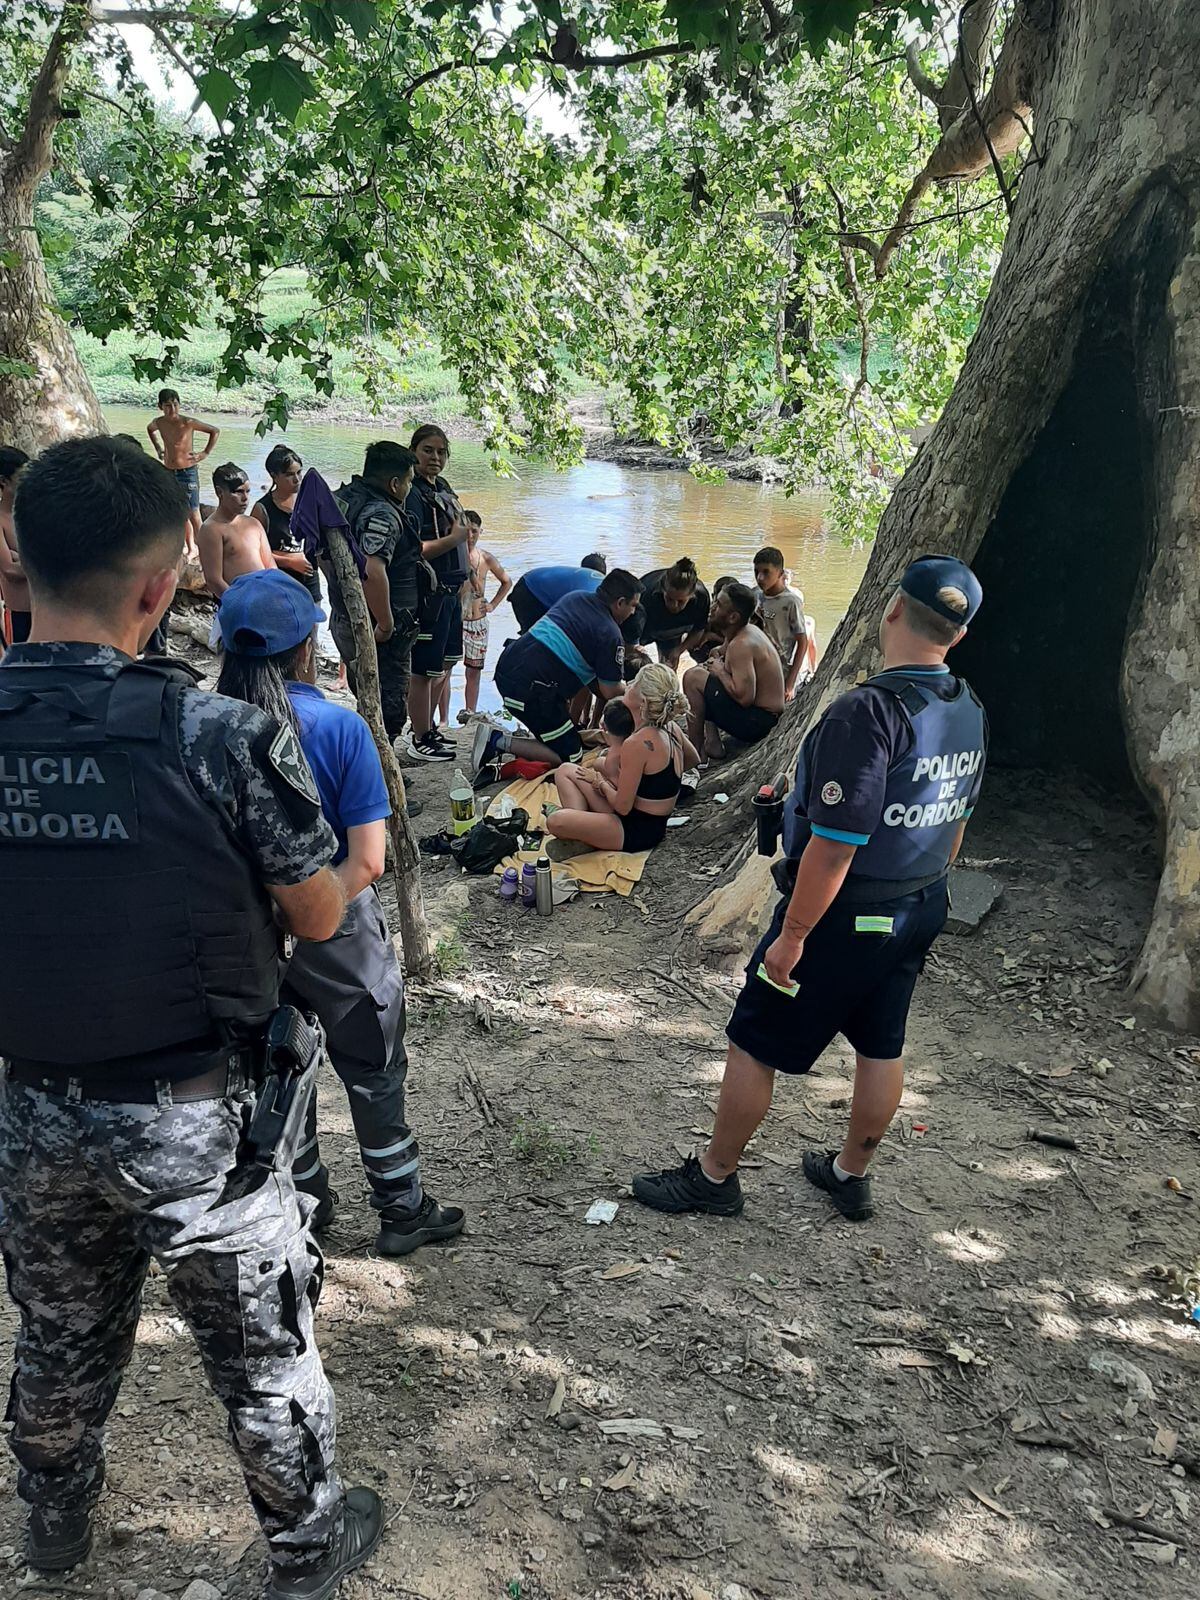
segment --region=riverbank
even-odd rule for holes
[[[1066,1600],[1082,1594],[1170,1597],[1185,1587],[1197,1516],[1195,1388],[1200,1337],[1161,1297],[1147,1267],[1194,1253],[1194,1203],[1163,1185],[1194,1173],[1198,1043],[1139,1023],[1125,985],[1156,886],[1153,824],[1125,802],[1027,774],[996,773],[968,833],[969,863],[1001,878],[1006,898],[974,939],[942,939],[917,992],[905,1103],[878,1161],[878,1217],[861,1227],[840,1221],[801,1178],[802,1149],[838,1141],[847,1112],[849,1053],[837,1045],[808,1079],[786,1082],[745,1163],[746,1213],[736,1221],[659,1217],[630,1201],[629,1174],[677,1158],[711,1129],[734,979],[697,967],[680,915],[721,869],[672,833],[632,899],[587,898],[535,922],[497,900],[491,880],[464,879],[445,858],[426,862],[425,887],[443,976],[409,992],[410,1105],[430,1191],[469,1208],[468,1234],[403,1264],[379,1259],[343,1090],[326,1070],[320,1086],[323,1147],[342,1206],[330,1235],[317,1335],[339,1398],[339,1449],[346,1480],[379,1485],[390,1515],[380,1552],[338,1592],[348,1600],[417,1596],[428,1600],[862,1600]],[[258,1595],[263,1551],[194,1350],[155,1276],[113,1428],[95,1552],[70,1585],[81,1592],[175,1595],[201,1577],[228,1600]],[[430,832],[446,810],[447,772],[410,771]],[[18,1502],[0,1505],[0,1559],[19,1583]],[[584,1224],[595,1198],[618,1202],[611,1226]],[[1029,1141],[1031,1127],[1072,1138],[1074,1151]],[[706,776],[699,807],[721,783]]]

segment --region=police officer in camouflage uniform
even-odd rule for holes
[[[312,1333],[322,1267],[290,1178],[252,1164],[244,1137],[254,1102],[265,1024],[278,1003],[278,921],[299,938],[327,939],[340,925],[345,895],[328,864],[335,845],[294,733],[251,707],[201,692],[179,669],[135,660],[173,594],[187,518],[186,494],[161,465],[106,438],[74,440],[49,449],[27,472],[14,509],[36,613],[30,642],[10,650],[0,665],[0,894],[5,910],[0,957],[0,1242],[20,1320],[9,1414],[20,1496],[30,1506],[27,1558],[37,1569],[61,1572],[86,1557],[104,1477],[103,1429],[134,1347],[142,1286],[152,1258],[197,1342],[270,1548],[270,1600],[327,1600],[343,1574],[367,1559],[381,1536],[382,1506],[371,1489],[343,1489],[334,1465],[334,1403]]]
[[[396,442],[385,440],[367,446],[363,470],[335,492],[335,497],[367,562],[364,591],[375,628],[383,716],[388,738],[394,741],[403,731],[408,718],[408,697],[412,650],[418,634],[418,570],[422,552],[416,524],[403,507],[412,487],[416,455]],[[330,598],[330,631],[349,672],[353,689],[356,654],[353,633],[338,578],[330,562],[324,567]]]

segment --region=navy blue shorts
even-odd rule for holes
[[[495,683],[501,695],[504,709],[565,762],[575,762],[581,759],[582,747],[578,729],[572,719],[566,696],[561,686],[525,676],[506,665],[503,651],[495,673]]]
[[[173,475],[187,490],[190,509],[195,510],[200,509],[200,481],[198,467],[193,465],[182,469],[173,469]]]
[[[423,621],[412,651],[411,670],[415,676],[438,677],[462,659],[463,647],[461,600],[458,595],[445,594],[440,597],[441,603],[428,621]]]
[[[912,895],[875,904],[834,903],[806,939],[801,958],[792,975],[800,990],[791,998],[756,975],[765,952],[780,932],[789,900],[780,899],[770,929],[758,945],[747,968],[746,981],[726,1029],[729,1041],[765,1066],[788,1074],[807,1073],[838,1033],[843,1035],[860,1056],[893,1061],[903,1054],[907,1018],[914,987],[929,950],[943,927],[948,913],[947,883],[943,880]]]

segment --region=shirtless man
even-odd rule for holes
[[[248,572],[272,568],[276,565],[263,525],[247,513],[250,497],[250,484],[247,474],[237,465],[230,463],[215,468],[212,479],[218,502],[216,510],[202,523],[198,534],[199,555],[207,588],[218,601],[235,578]]]
[[[462,591],[465,678],[465,704],[457,720],[465,723],[477,709],[482,675],[486,661],[489,633],[488,617],[507,597],[514,585],[496,556],[479,545],[483,521],[477,511],[464,511],[464,518],[472,528],[467,541],[469,572]],[[448,719],[451,676],[447,673],[440,708],[443,725]],[[496,579],[500,587],[489,601],[486,595],[488,574]]]
[[[722,730],[745,744],[757,743],[776,725],[785,703],[784,672],[777,649],[765,633],[751,622],[757,607],[757,595],[748,586],[735,582],[726,584],[712,606],[709,627],[724,637],[724,642],[703,665],[690,669],[684,676],[683,687],[689,703],[689,735],[693,743],[709,758],[719,758],[723,752],[720,737]]]
[[[159,392],[158,403],[161,414],[148,424],[147,432],[159,458],[188,491],[190,505],[186,553],[189,559],[197,555],[197,540],[201,523],[199,466],[211,453],[219,437],[219,428],[180,413],[180,396],[173,389],[165,388]],[[199,454],[194,449],[195,433],[206,434],[208,443]]]

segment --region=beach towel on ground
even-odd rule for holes
[[[566,876],[577,882],[584,893],[612,892],[626,898],[641,880],[650,852],[594,851],[579,855],[563,862],[551,862],[552,876]],[[526,862],[536,864],[540,851],[526,851],[511,855],[495,867],[494,872],[500,875],[507,866],[519,871]]]

